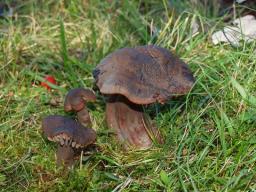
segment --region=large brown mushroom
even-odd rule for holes
[[[151,146],[154,138],[159,142],[163,141],[156,127],[146,119],[143,110],[143,105],[151,104],[157,102],[163,104],[169,99],[174,96],[186,94],[190,91],[194,83],[194,78],[192,73],[186,63],[185,63],[166,49],[152,45],[148,46],[141,46],[133,48],[124,48],[116,51],[109,55],[99,63],[93,73],[97,85],[101,93],[107,95],[108,99],[106,106],[106,115],[107,123],[110,128],[114,129],[117,134],[119,140],[123,142],[127,146],[131,145],[140,148],[147,148]]]
[[[76,88],[69,91],[65,98],[64,107],[64,109],[66,112],[73,111],[77,112],[77,117],[79,122],[85,126],[89,126],[91,125],[91,121],[89,113],[86,106],[86,102],[93,102],[96,100],[96,96],[95,95],[91,90],[83,88]]]
[[[83,126],[76,121],[70,118],[59,115],[51,115],[43,119],[42,123],[42,127],[44,135],[51,141],[58,143],[57,158],[57,165],[63,165],[69,167],[73,165],[76,150],[82,149],[95,142],[96,138],[96,134],[94,130]]]

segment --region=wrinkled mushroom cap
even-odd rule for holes
[[[85,106],[85,102],[93,102],[96,100],[96,96],[95,95],[91,90],[83,88],[76,88],[71,90],[70,90],[67,95],[65,99],[64,105],[64,109],[66,112],[74,110],[74,111],[78,111],[82,110]]]
[[[69,145],[72,145],[72,143],[75,143],[76,148],[81,147],[85,147],[93,143],[96,139],[96,134],[94,130],[83,126],[79,123],[73,119],[58,115],[51,115],[45,118],[44,118],[42,122],[42,126],[43,132],[48,139],[54,141],[54,138],[56,138],[56,136],[63,137],[64,140],[67,139],[69,140]],[[58,140],[55,141],[58,142]]]
[[[163,103],[172,96],[177,95],[182,95],[188,93],[192,87],[194,82],[194,78],[191,71],[185,63],[166,49],[156,46],[151,45],[147,46],[141,46],[134,48],[124,48],[116,51],[109,55],[104,59],[103,59],[93,72],[94,78],[96,79],[96,83],[102,94],[120,94],[125,96],[134,103],[139,104],[150,104],[157,101]]]

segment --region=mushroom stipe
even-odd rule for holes
[[[148,120],[145,116],[142,106],[135,104],[131,102],[122,95],[116,95],[109,98],[106,107],[106,115],[107,123],[110,127],[110,128],[114,129],[120,142],[123,144],[124,148],[129,148],[132,143],[136,146],[140,146],[145,149],[151,147],[152,143],[152,140],[163,144],[163,140],[158,129],[154,126],[152,122]]]

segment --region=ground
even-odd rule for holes
[[[195,7],[175,2],[175,11],[168,1],[146,1],[84,0],[65,1],[61,0],[51,1],[40,1],[26,0],[16,4],[17,11],[11,19],[0,18],[0,191],[160,191],[254,191],[256,187],[256,91],[256,42],[246,43],[241,41],[241,46],[234,47],[227,44],[213,45],[211,41],[211,35],[214,31],[223,27],[223,18],[207,7],[200,6]],[[88,105],[93,119],[93,126],[98,136],[95,149],[79,160],[74,169],[69,172],[55,166],[56,145],[42,136],[41,123],[42,117],[52,114],[74,115],[63,113],[63,99],[68,90],[75,87],[87,87],[95,89],[92,71],[99,61],[109,53],[121,47],[129,47],[146,44],[155,44],[167,48],[188,63],[196,78],[196,82],[191,92],[185,96],[172,99],[165,105],[153,105],[146,109],[154,118],[165,139],[165,143],[144,151],[129,150],[125,151],[121,148],[104,121],[104,99],[96,89],[98,102]],[[39,85],[46,74],[54,76],[58,84],[49,90]],[[192,35],[192,25],[196,20],[199,25],[199,34]]]

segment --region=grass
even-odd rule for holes
[[[209,16],[198,10],[173,13],[167,1],[102,1],[98,0],[84,1],[80,0],[68,1],[26,1],[18,4],[16,17],[12,19],[0,19],[0,160],[0,191],[133,191],[254,191],[256,187],[256,171],[255,167],[256,157],[256,70],[255,41],[249,44],[242,43],[238,49],[225,44],[214,46],[209,39],[213,31],[223,26],[222,19],[213,14]],[[51,114],[64,114],[62,105],[63,99],[68,90],[75,87],[95,87],[91,72],[98,62],[109,53],[119,48],[151,43],[157,44],[174,52],[187,62],[194,73],[197,81],[191,93],[186,96],[170,100],[166,105],[154,105],[149,110],[157,115],[154,119],[165,138],[165,144],[143,151],[122,151],[104,122],[104,99],[98,94],[98,102],[89,106],[93,119],[93,127],[97,132],[97,151],[84,156],[69,173],[55,167],[55,156],[56,146],[44,138],[41,131],[41,118]],[[48,91],[43,87],[31,85],[40,82],[46,74],[55,76],[59,85],[53,87],[52,91]],[[193,20],[197,20],[200,27],[200,33],[192,36],[191,25]],[[51,105],[54,100],[57,105]]]

